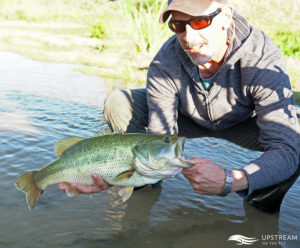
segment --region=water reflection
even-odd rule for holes
[[[300,241],[299,243],[300,235],[300,227],[299,223],[300,215],[300,204],[299,200],[300,192],[300,178],[298,178],[294,185],[288,192],[285,197],[281,207],[281,210],[279,220],[279,234],[284,235],[294,236],[290,238],[293,238],[287,242],[286,241],[285,247],[291,248],[295,248],[299,247]],[[295,240],[294,237],[298,237]]]
[[[53,151],[53,146],[58,140],[67,136],[82,136],[87,137],[106,127],[101,110],[106,93],[106,86],[102,80],[73,71],[74,66],[70,65],[35,62],[12,53],[0,52],[0,210],[2,214],[0,221],[0,247],[133,247],[215,247],[232,247],[237,245],[232,241],[227,241],[229,236],[236,234],[259,238],[264,234],[278,234],[278,215],[265,214],[244,203],[238,195],[232,194],[224,198],[215,196],[202,196],[194,193],[188,181],[180,174],[165,181],[160,189],[148,187],[134,192],[132,197],[125,203],[120,202],[115,188],[92,196],[84,195],[69,198],[55,186],[49,187],[41,197],[34,211],[28,212],[24,194],[16,190],[13,183],[19,175],[46,165],[56,158]],[[229,168],[237,168],[260,155],[241,148],[228,142],[207,138],[188,140],[185,147],[187,157],[198,156],[210,159]],[[280,233],[293,233],[299,231],[299,206],[297,206],[300,186],[298,181],[284,200],[283,210],[280,214]],[[299,242],[292,242],[289,247],[295,244],[299,246]]]

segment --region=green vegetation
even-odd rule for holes
[[[105,78],[112,83],[110,86],[118,85],[122,87],[139,87],[145,84],[147,69],[149,64],[160,47],[172,34],[166,25],[160,25],[158,21],[159,15],[167,4],[167,0],[124,0],[120,1],[98,0],[28,0],[24,1],[14,0],[0,0],[0,49],[13,51],[35,59],[88,65],[88,67],[78,67],[79,71],[95,74]],[[264,30],[274,41],[286,57],[293,88],[300,92],[300,30],[297,22],[300,18],[299,0],[289,0],[289,5],[283,0],[264,1],[260,0],[243,1],[237,0],[231,0],[232,5],[236,7],[253,25]]]
[[[106,36],[107,30],[106,32],[105,23],[103,21],[99,21],[98,23],[92,25],[91,28],[91,37],[94,38],[100,39],[104,39]]]
[[[158,21],[159,16],[166,6],[166,4],[161,3],[166,1],[152,0],[137,0],[133,1],[124,1],[121,3],[123,12],[126,14],[126,19],[130,22],[127,24],[131,27],[131,34],[135,39],[135,45],[138,52],[154,54],[157,52],[162,43],[157,41],[162,37],[166,37],[164,38],[167,39],[169,31],[168,27],[165,25],[160,25]]]
[[[289,56],[294,57],[298,59],[300,59],[300,31],[294,31],[296,32],[289,31],[285,31],[277,30],[276,32],[270,33],[270,37],[274,40],[276,44],[285,56]]]
[[[235,0],[231,0],[231,3],[241,11],[245,16],[250,23],[259,28],[263,30],[272,38],[275,43],[281,50],[284,55],[299,59],[300,59],[300,34],[299,25],[297,21],[300,19],[300,6],[299,1],[295,0],[291,0],[287,2],[282,0],[264,1],[260,0],[242,1]]]

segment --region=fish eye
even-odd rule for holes
[[[164,142],[166,143],[170,143],[171,141],[170,137],[164,137]]]

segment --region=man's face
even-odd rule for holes
[[[215,17],[212,22],[211,25],[203,29],[198,30],[194,30],[191,26],[187,24],[185,32],[176,34],[179,42],[181,46],[191,60],[195,65],[203,65],[212,60],[218,62],[223,58],[225,53],[227,49],[227,36],[228,18],[225,17],[228,12],[222,9],[222,12]],[[181,12],[176,11],[172,11],[172,20],[189,20],[194,17]],[[210,6],[203,14],[204,16],[210,14],[220,8],[220,4],[215,3]]]

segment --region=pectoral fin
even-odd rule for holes
[[[130,197],[133,191],[134,187],[123,187],[118,193],[121,198],[122,196],[122,201],[124,202],[128,200]]]
[[[117,181],[124,181],[129,179],[133,174],[134,170],[132,169],[130,170],[128,170],[121,173],[114,179]]]

